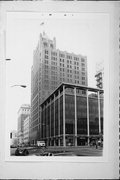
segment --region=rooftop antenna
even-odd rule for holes
[[[43,22],[40,23],[41,30],[43,34],[44,36],[45,34],[44,26],[46,24]]]

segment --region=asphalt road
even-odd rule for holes
[[[81,146],[79,147],[64,147],[66,148],[62,147],[47,147],[46,149],[44,148],[29,147],[25,148],[29,151],[29,156],[41,156],[45,155],[49,153],[52,153],[52,155],[57,156],[102,156],[103,149],[100,147],[99,147],[96,149],[95,147]],[[15,152],[16,148],[11,148],[10,151],[11,151],[11,155],[14,156],[15,154]]]

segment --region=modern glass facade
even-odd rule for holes
[[[83,135],[81,134],[86,135],[87,135],[87,98],[82,96],[77,96],[77,134],[79,135]]]
[[[99,118],[98,115],[99,117],[98,110],[98,101],[97,97],[92,97],[94,98],[89,97],[89,125],[90,129],[89,127],[90,133],[90,135],[98,135],[99,133]]]
[[[75,103],[74,96],[72,95],[65,95],[65,132],[66,134],[70,134],[74,135],[75,133]]]
[[[42,124],[42,139],[40,140],[45,140],[47,145],[58,146],[69,146],[67,145],[78,146],[87,144],[90,142],[91,138],[100,139],[102,134],[103,134],[103,95],[100,95],[101,93],[103,94],[103,90],[92,88],[85,87],[84,88],[84,92],[86,89],[86,93],[84,95],[80,93],[79,95],[76,93],[79,88],[80,90],[84,87],[65,84],[62,84],[58,89],[41,104]],[[88,95],[87,91],[91,90],[93,91],[91,97],[91,93]],[[71,92],[66,90],[69,85],[71,89]]]

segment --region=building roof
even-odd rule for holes
[[[61,83],[48,97],[41,103],[41,105],[45,103],[49,98],[58,92],[58,90],[64,89],[63,88],[63,86],[70,88],[76,88],[82,90],[87,90],[93,92],[98,92],[98,90],[101,94],[102,93],[105,91],[102,89],[100,89],[86,86],[74,84],[72,83],[66,83],[65,82]]]

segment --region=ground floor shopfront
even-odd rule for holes
[[[89,137],[85,136],[81,137],[83,136],[73,137],[71,137],[66,135],[65,140],[65,145],[68,146],[83,146],[93,144],[91,143],[101,140],[99,141],[103,141],[103,136],[99,136],[99,135]],[[42,139],[46,142],[46,146],[63,146],[64,142],[63,143],[63,138],[62,136],[60,137],[48,138]]]

